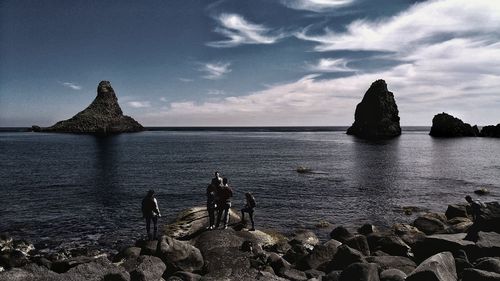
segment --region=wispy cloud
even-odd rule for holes
[[[71,82],[58,82],[62,85],[66,87],[70,88],[74,90],[81,90],[82,88],[81,86]]]
[[[207,95],[218,96],[222,95],[226,95],[226,92],[222,90],[214,89],[210,89],[207,91]]]
[[[195,81],[193,79],[180,77],[180,78],[177,79],[181,81],[184,82],[190,82]]]
[[[151,103],[148,101],[131,101],[127,102],[127,105],[133,108],[147,108],[151,107]]]
[[[223,78],[224,76],[232,71],[230,68],[231,64],[230,62],[216,62],[214,63],[206,63],[201,66],[198,70],[205,73],[202,77],[206,79],[213,80],[215,80]]]
[[[355,2],[355,0],[282,0],[281,2],[286,6],[293,9],[300,10],[305,10],[315,12],[325,12],[342,7],[349,5]]]
[[[486,124],[498,123],[498,116],[500,80],[500,18],[500,5],[493,1],[485,0],[442,0],[422,2],[395,16],[375,21],[356,21],[348,25],[344,33],[326,32],[320,35],[311,35],[304,33],[302,39],[317,42],[316,51],[346,50],[388,51],[387,58],[401,62],[400,64],[369,72],[360,70],[352,75],[339,78],[323,79],[316,75],[307,75],[296,81],[278,84],[241,96],[226,96],[217,101],[171,103],[168,110],[150,113],[145,119],[156,120],[167,117],[171,120],[182,120],[183,125],[347,125],[353,121],[355,107],[371,83],[381,78],[387,81],[390,90],[394,92],[403,125],[429,125],[434,114],[444,111],[453,112],[471,123]],[[348,67],[344,60],[324,59],[310,66],[310,71],[343,69]],[[480,108],[481,114],[476,114]]]
[[[349,61],[345,59],[341,58],[337,59],[327,58],[323,58],[319,60],[314,64],[308,64],[306,67],[307,70],[314,72],[351,72],[356,71],[353,69],[348,67],[347,65]]]
[[[168,99],[164,97],[160,97],[159,100],[162,102],[168,102]]]
[[[214,31],[226,37],[226,40],[211,42],[207,43],[208,46],[217,48],[228,47],[233,47],[245,44],[271,44],[276,42],[285,36],[282,32],[273,30],[263,25],[252,23],[248,21],[240,15],[223,13],[219,15],[215,18],[219,25],[215,29]]]

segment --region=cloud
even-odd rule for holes
[[[355,70],[348,67],[347,64],[350,62],[345,59],[341,58],[337,59],[327,58],[322,58],[315,64],[310,64],[306,66],[307,70],[314,72],[351,72],[355,71]]]
[[[325,12],[329,11],[349,5],[355,2],[355,0],[281,0],[282,4],[290,8],[298,10],[305,10],[315,12]]]
[[[58,82],[62,85],[66,87],[70,88],[74,90],[81,90],[82,88],[81,86],[71,82]]]
[[[207,91],[207,95],[217,96],[222,95],[226,95],[226,92],[222,90],[213,89],[210,89]]]
[[[226,47],[233,47],[245,44],[272,44],[286,36],[283,33],[278,31],[273,31],[269,28],[263,25],[252,23],[248,21],[240,15],[223,13],[219,15],[215,18],[219,25],[213,30],[229,39],[211,42],[205,44],[211,47],[221,48]]]
[[[352,75],[329,79],[311,73],[295,81],[280,83],[240,96],[226,96],[216,102],[208,100],[203,102],[188,101],[171,104],[166,110],[149,113],[145,120],[169,120],[177,125],[247,125],[251,126],[274,125],[348,125],[353,122],[355,108],[372,82],[378,79],[385,79],[398,104],[402,125],[430,125],[433,115],[444,111],[452,112],[469,123],[482,125],[498,123],[500,102],[500,17],[500,6],[493,1],[479,0],[472,2],[461,0],[440,0],[420,3],[395,16],[375,21],[356,21],[348,25],[345,32],[335,34],[330,32],[320,35],[314,35],[317,51],[332,51],[345,49],[387,52],[382,58],[400,62],[393,66],[369,70],[357,69]],[[308,70],[314,73],[348,67],[345,59],[320,59],[316,64],[310,65]],[[364,60],[368,65],[373,58],[368,54]]]
[[[195,80],[188,78],[181,78],[183,77],[177,79],[183,82],[191,82]]]
[[[168,99],[164,97],[160,97],[159,100],[162,102],[168,102]]]
[[[151,105],[149,101],[131,101],[127,102],[127,105],[133,108],[147,108],[151,107]]]
[[[211,80],[215,80],[223,78],[224,76],[232,71],[230,68],[231,64],[230,62],[216,62],[214,63],[207,63],[203,64],[200,69],[198,70],[206,73],[203,77],[202,75],[203,78]]]

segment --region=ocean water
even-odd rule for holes
[[[37,242],[42,241],[55,247],[86,246],[109,248],[128,243],[144,234],[144,223],[141,218],[140,203],[147,190],[155,189],[163,217],[159,222],[163,224],[171,221],[180,210],[205,203],[205,189],[216,169],[227,178],[235,192],[233,206],[240,209],[244,204],[244,192],[253,192],[257,200],[256,227],[275,229],[286,233],[298,228],[314,228],[321,237],[326,239],[329,229],[316,229],[315,225],[322,221],[354,227],[368,222],[387,228],[396,222],[411,222],[420,211],[445,211],[447,204],[461,202],[464,196],[483,186],[492,192],[480,199],[484,201],[500,200],[500,139],[472,138],[438,139],[430,137],[427,130],[405,130],[400,138],[374,142],[354,138],[335,128],[314,130],[305,128],[287,129],[187,129],[165,130],[157,128],[151,131],[103,138],[85,135],[8,132],[0,132],[0,231]],[[295,171],[300,166],[310,167],[314,173],[300,174]],[[409,216],[404,214],[403,207],[415,207],[416,212]]]

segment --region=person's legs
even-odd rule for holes
[[[215,208],[211,207],[209,207],[208,209],[207,207],[209,218],[209,228],[213,227],[215,223]]]
[[[158,217],[154,216],[156,217],[152,217],[153,225],[154,229],[153,236],[153,240],[156,240],[157,238],[157,227]]]
[[[254,213],[253,209],[249,211],[250,220],[252,225],[252,226],[251,230],[255,230],[254,219]]]
[[[227,226],[229,222],[229,210],[231,206],[231,203],[226,203],[224,206],[224,227],[228,227]]]
[[[216,226],[214,227],[218,228],[220,224],[221,218],[222,218],[223,208],[222,204],[218,204],[217,211],[217,217]]]
[[[151,220],[151,216],[147,216],[145,217],[146,221],[146,227],[148,239],[151,239],[150,226]]]

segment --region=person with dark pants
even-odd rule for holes
[[[215,229],[215,213],[217,206],[216,199],[216,195],[218,187],[212,184],[209,184],[207,188],[207,210],[209,217],[209,225],[206,229],[211,230]]]
[[[142,201],[142,211],[143,217],[146,221],[146,225],[147,235],[149,240],[157,240],[157,227],[158,217],[162,217],[159,210],[157,201],[154,195],[155,194],[154,190],[149,190],[147,194]],[[151,220],[153,223],[154,231],[152,237],[150,232]]]
[[[470,205],[470,209],[472,217],[473,223],[469,228],[467,232],[467,234],[464,240],[468,240],[470,241],[477,242],[478,238],[478,234],[481,229],[482,221],[482,208],[484,204],[478,200],[473,200],[468,194],[465,198],[466,200]]]
[[[233,192],[231,188],[229,187],[227,178],[223,178],[223,182],[221,188],[220,188],[217,196],[219,200],[219,203],[217,219],[216,228],[220,226],[221,217],[223,221],[223,229],[227,229],[227,228],[229,221],[229,212],[231,205],[231,197],[233,196]]]
[[[245,207],[241,210],[242,219],[241,220],[243,223],[245,220],[245,213],[248,213],[249,215],[252,226],[252,228],[248,230],[251,231],[255,231],[254,216],[254,209],[256,206],[256,204],[254,196],[250,193],[246,193],[245,195],[246,199],[246,203]]]

